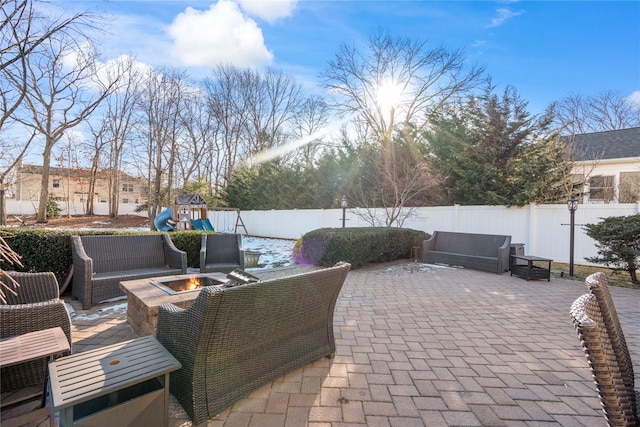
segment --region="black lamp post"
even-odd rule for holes
[[[342,214],[342,228],[345,228],[346,214],[347,204],[347,200],[346,195],[343,195],[341,202]]]
[[[575,217],[575,213],[577,209],[578,205],[578,201],[575,195],[571,193],[571,197],[567,201],[567,205],[570,212],[570,249],[569,272],[569,276],[573,278],[574,272],[574,237]]]

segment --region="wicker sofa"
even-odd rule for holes
[[[429,239],[423,241],[422,248],[422,261],[426,263],[439,263],[459,266],[501,274],[509,269],[511,236],[501,235],[481,234],[435,231]]]
[[[120,281],[171,275],[185,274],[187,269],[187,257],[186,252],[178,250],[174,245],[167,233],[130,235],[109,235],[71,236],[74,274],[73,275],[72,296],[81,301],[84,309],[88,309],[93,305],[105,300],[124,295],[118,286]]]
[[[66,335],[70,346],[72,342],[70,317],[64,302],[59,299],[59,290],[58,283],[54,274],[50,272],[32,273],[9,272],[8,275],[21,285],[16,290],[17,295],[5,291],[7,304],[0,304],[0,339],[22,335],[27,333],[55,327],[60,327]],[[2,368],[0,372],[1,388],[3,392],[31,386],[42,386],[47,368],[47,358],[42,359]],[[12,287],[10,280],[6,277],[0,277],[0,281]]]
[[[196,425],[210,419],[227,407],[259,387],[295,369],[324,356],[332,356],[335,351],[333,328],[333,317],[336,300],[350,268],[349,263],[340,263],[332,267],[228,288],[204,287],[190,308],[182,309],[170,304],[161,305],[158,312],[157,339],[183,364],[181,369],[171,373],[170,389]]]

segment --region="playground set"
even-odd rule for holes
[[[182,194],[176,195],[174,206],[166,209],[159,214],[154,219],[154,224],[157,230],[170,232],[188,230],[216,231],[208,217],[208,208],[206,202],[203,197],[196,193],[194,194]],[[244,228],[246,234],[246,228],[243,223],[238,209],[214,207],[214,210],[236,211],[237,214],[234,233],[240,227]]]

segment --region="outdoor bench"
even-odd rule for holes
[[[435,231],[429,239],[423,241],[422,248],[422,263],[439,263],[459,266],[501,274],[509,269],[510,248],[511,236]]]
[[[158,309],[157,339],[181,363],[182,368],[171,373],[170,384],[171,391],[196,425],[204,422],[261,386],[291,371],[315,360],[335,353],[333,322],[335,303],[351,266],[347,263],[339,263],[332,267],[225,288],[214,286],[204,287],[189,309],[182,309],[172,304],[163,304]]]
[[[106,300],[124,295],[119,286],[121,281],[180,274],[185,274],[187,270],[187,257],[186,252],[178,250],[174,245],[167,233],[130,235],[113,235],[71,236],[74,274],[73,275],[72,296],[81,301],[84,309],[88,309],[93,305]]]

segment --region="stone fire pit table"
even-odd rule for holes
[[[127,320],[138,336],[156,335],[158,307],[165,303],[171,303],[181,308],[188,308],[199,294],[199,289],[170,293],[155,285],[154,282],[162,283],[173,280],[187,280],[193,277],[205,277],[224,282],[226,277],[225,273],[217,273],[197,274],[190,274],[158,277],[119,282],[119,286],[127,297]]]

